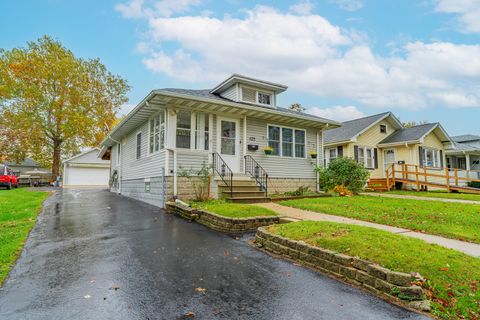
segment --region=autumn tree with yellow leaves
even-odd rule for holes
[[[35,42],[28,42],[26,47],[7,50],[0,49],[0,153],[3,158],[19,161],[25,157],[30,156],[45,166],[51,167],[53,176],[59,175],[61,160],[78,152],[81,148],[97,146],[105,138],[106,129],[111,128],[116,120],[116,115],[121,105],[128,101],[126,94],[129,88],[126,80],[109,72],[99,59],[83,59],[77,57],[59,42],[48,36],[44,36]]]

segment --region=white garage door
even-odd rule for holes
[[[66,181],[64,181],[64,186],[108,186],[109,176],[109,168],[96,168],[74,167],[67,167]]]

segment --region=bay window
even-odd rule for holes
[[[165,142],[165,112],[160,112],[149,120],[149,153],[151,154],[160,150],[164,148]]]
[[[294,129],[285,127],[276,126],[272,126],[268,125],[268,146],[273,149],[272,155],[286,157],[305,158],[305,153],[306,137],[305,130]]]

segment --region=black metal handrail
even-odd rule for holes
[[[222,180],[229,189],[230,193],[230,196],[233,197],[233,172],[226,163],[220,155],[216,152],[212,153],[213,165],[213,170],[220,176]]]
[[[245,165],[245,173],[250,175],[253,179],[254,178],[257,184],[261,189],[263,191],[267,193],[268,193],[268,173],[259,165],[257,161],[254,160],[252,156],[248,155],[244,155]]]

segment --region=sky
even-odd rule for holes
[[[44,0],[20,1],[0,0],[0,47],[7,50],[22,46],[44,35],[51,35],[81,58],[99,58],[111,72],[127,79],[132,88],[128,95],[130,100],[120,111],[126,114],[152,90],[166,87],[198,89],[212,88],[231,74],[237,73],[287,85],[289,89],[278,97],[278,105],[287,107],[293,103],[300,103],[311,113],[331,119],[342,121],[392,110],[402,121],[440,122],[451,136],[468,133],[480,134],[480,0],[325,0],[321,1],[159,0]]]

